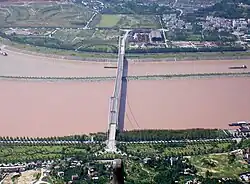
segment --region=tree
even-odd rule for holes
[[[208,169],[205,174],[205,178],[209,178],[213,175],[212,174]]]
[[[235,161],[236,157],[235,154],[228,154],[228,163],[231,164]]]

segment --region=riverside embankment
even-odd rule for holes
[[[181,52],[179,53],[164,53],[156,54],[158,53],[134,54],[127,54],[127,59],[128,59],[133,62],[157,62],[174,61],[178,61],[207,60],[248,60],[250,59],[250,55],[245,52],[223,52],[225,53],[217,52],[191,52],[183,53],[185,52]],[[6,48],[8,51],[12,51],[36,56],[40,56],[50,58],[58,58],[70,60],[74,60],[79,62],[83,61],[100,62],[117,62],[116,55],[117,54],[108,54],[109,56],[108,58],[105,53],[88,53],[84,55],[80,56],[73,56],[73,55],[77,55],[79,53],[71,53],[72,55],[66,55],[64,51],[65,50],[59,50],[47,49],[51,51],[47,53],[44,53],[20,49],[8,45]],[[65,55],[55,54],[48,54],[48,53],[52,53],[54,52],[63,54]],[[91,57],[87,56],[91,54]]]
[[[131,76],[123,77],[123,79],[130,80],[162,80],[179,79],[192,78],[196,79],[205,78],[213,78],[224,77],[222,78],[229,77],[250,77],[250,72],[234,72],[229,73],[207,73],[187,74],[175,74],[157,75],[153,75],[135,76]],[[0,74],[0,79],[4,80],[17,80],[38,81],[54,81],[52,82],[59,81],[76,81],[89,82],[93,82],[110,81],[115,80],[116,77],[111,77],[113,76],[107,77],[69,77],[71,76],[66,77],[60,76],[56,77],[46,76],[1,76]]]

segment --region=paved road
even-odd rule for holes
[[[121,94],[121,89],[123,70],[124,58],[125,54],[125,50],[126,40],[128,35],[130,31],[128,29],[122,39],[123,40],[119,39],[119,45],[118,58],[117,65],[118,63],[117,69],[115,85],[113,95],[111,98],[112,99],[111,104],[111,108],[109,114],[110,119],[109,120],[109,133],[107,143],[107,151],[111,151],[112,152],[116,151],[116,139],[115,141],[116,136],[116,132],[118,124],[119,109],[120,103],[119,105],[120,99],[119,101]]]

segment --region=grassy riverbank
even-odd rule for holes
[[[250,58],[250,52],[242,52],[239,51],[235,52],[191,52],[169,53],[152,53],[144,54],[146,53],[139,54],[141,53],[135,54],[126,54],[126,58],[133,60],[140,61],[169,60],[175,61],[176,60],[208,60],[219,59],[217,60],[226,59],[243,59]],[[8,46],[8,49],[31,54],[38,55],[42,54],[50,56],[51,55],[61,57],[65,57],[77,59],[81,60],[106,59],[116,61],[117,54],[96,52],[97,53],[85,52],[78,52],[71,50],[67,50],[57,49],[27,45],[21,44],[0,38],[0,43]]]

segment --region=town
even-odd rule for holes
[[[1,36],[17,42],[37,46],[43,46],[53,48],[81,51],[107,52],[110,53],[116,52],[115,45],[121,30],[129,29],[131,32],[127,53],[162,52],[173,52],[180,51],[185,52],[210,51],[244,51],[249,48],[249,36],[250,22],[248,17],[230,18],[218,17],[211,15],[197,17],[196,12],[203,8],[209,7],[213,6],[214,1],[207,2],[205,7],[199,0],[191,12],[190,3],[180,1],[168,2],[166,5],[160,4],[157,11],[152,7],[157,6],[152,2],[137,4],[138,7],[147,7],[149,12],[146,16],[123,14],[122,10],[118,10],[116,5],[112,2],[90,1],[67,1],[60,4],[56,3],[54,7],[43,11],[46,18],[46,13],[50,11],[58,12],[59,14],[51,17],[50,25],[45,24],[32,21],[31,25],[27,26],[25,22],[21,21],[17,22],[9,22],[7,18],[2,24],[2,28],[0,30]],[[60,19],[60,13],[67,14],[74,10],[78,16],[73,19],[69,19],[70,23],[64,26],[58,25],[56,20]],[[127,2],[123,2],[119,6],[132,9],[134,8]],[[28,12],[35,11],[31,2],[26,8]],[[2,10],[5,15],[4,9],[12,8],[7,4],[2,4]],[[22,7],[16,4],[16,8],[12,10],[14,16],[15,10]],[[80,9],[87,9],[86,13],[80,12]],[[44,10],[36,9],[38,14]],[[167,8],[167,12],[163,11],[162,8]],[[84,15],[86,20],[80,20]],[[89,44],[82,44],[83,40]],[[29,15],[23,14],[23,18]],[[155,33],[154,36],[149,33]],[[30,18],[35,15],[31,14]],[[94,40],[95,44],[91,44]],[[196,15],[196,18],[191,18]]]

